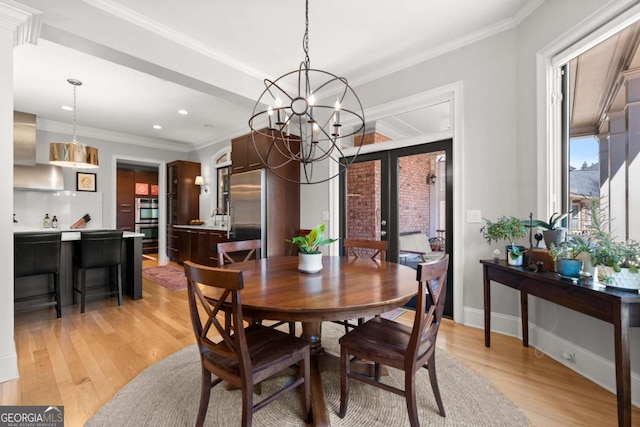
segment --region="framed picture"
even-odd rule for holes
[[[159,193],[159,186],[157,185],[152,184],[150,187],[151,189],[151,195],[158,195]]]
[[[136,184],[135,182],[135,194],[138,195],[148,195],[149,193],[149,184],[147,183],[141,183],[137,182]]]
[[[97,190],[96,173],[92,173],[76,172],[77,180],[76,191],[96,192]]]

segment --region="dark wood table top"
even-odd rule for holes
[[[260,260],[228,265],[227,269],[242,270],[245,289],[242,292],[242,305],[246,314],[259,313],[261,318],[291,321],[312,321],[338,320],[379,314],[402,305],[417,293],[416,271],[404,265],[361,258],[331,257],[323,257],[323,269],[320,273],[308,274],[297,271],[298,256],[265,258]]]

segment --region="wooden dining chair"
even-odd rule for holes
[[[233,264],[237,262],[243,262],[248,261],[253,258],[257,260],[261,258],[261,240],[255,239],[257,240],[236,241],[220,243],[217,244],[218,262],[219,266],[222,266],[226,264]],[[295,322],[285,322],[281,321],[268,326],[272,328],[276,328],[286,323],[288,324],[290,334],[295,336]],[[240,257],[235,258],[231,256],[236,253],[241,253]],[[250,319],[254,322],[262,322],[258,319]],[[245,257],[240,261],[236,261],[236,259],[240,259],[243,255]],[[227,315],[231,314],[227,309]]]
[[[354,257],[356,258],[365,257],[373,259],[379,258],[383,263],[386,259],[387,242],[385,241],[350,239],[343,239],[344,255],[348,257]],[[333,321],[333,322],[344,326],[345,330],[345,333],[356,326],[364,323],[364,318],[358,318],[357,323],[351,323],[350,319]]]
[[[250,260],[253,256],[256,260],[261,258],[261,240],[257,239],[255,240],[235,241],[220,243],[217,244],[218,264],[220,267],[226,264],[232,264],[238,262],[244,262]],[[245,258],[240,261],[238,261],[230,256],[235,253],[240,253],[242,252]]]
[[[443,313],[446,296],[448,262],[450,257],[446,255],[438,261],[418,264],[417,276],[418,286],[418,295],[414,322],[412,327],[382,318],[376,317],[357,327],[340,338],[341,354],[340,358],[341,386],[340,411],[339,415],[342,419],[346,414],[349,395],[349,378],[355,379],[405,397],[411,427],[419,426],[416,401],[416,387],[415,374],[422,366],[428,369],[430,381],[440,415],[444,418],[445,412],[437,381],[435,359],[436,340]],[[399,388],[380,382],[380,364],[403,370],[405,380],[404,389]],[[350,365],[358,359],[375,363],[374,376],[370,377],[350,371]],[[427,298],[430,303],[427,311]]]
[[[188,297],[191,320],[199,350],[202,371],[201,394],[196,426],[202,426],[206,417],[211,388],[223,381],[242,391],[242,426],[251,426],[254,413],[285,393],[300,386],[302,403],[302,417],[305,423],[309,422],[310,410],[310,344],[303,339],[257,324],[252,324],[245,328],[241,298],[243,286],[242,271],[209,267],[185,261],[184,266],[188,284]],[[254,404],[253,394],[254,386],[266,379],[289,368],[293,368],[297,373],[295,379],[288,381],[276,392]],[[226,325],[227,316],[219,316],[224,305],[231,306],[231,325]],[[206,298],[207,288],[217,293],[216,299]]]

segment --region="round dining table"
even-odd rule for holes
[[[320,375],[321,367],[327,368],[327,356],[322,349],[321,328],[323,321],[352,319],[378,315],[404,305],[417,293],[416,271],[405,265],[365,258],[323,256],[323,268],[320,272],[311,274],[298,271],[298,256],[279,256],[226,265],[225,268],[242,271],[244,287],[241,293],[243,312],[246,317],[302,323],[302,337],[311,343],[311,395],[314,426],[331,425],[324,397]]]

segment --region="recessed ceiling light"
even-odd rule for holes
[[[184,109],[180,109],[176,112],[178,112],[178,114],[183,115],[187,115],[188,113],[188,111]]]
[[[157,130],[163,129],[162,128],[162,126],[157,124],[153,125],[153,128]]]
[[[65,105],[64,105],[60,107],[62,108],[61,109],[65,110],[66,111],[73,111],[73,107]]]
[[[207,123],[202,126],[209,128],[213,128],[216,127],[212,124],[209,124]]]

